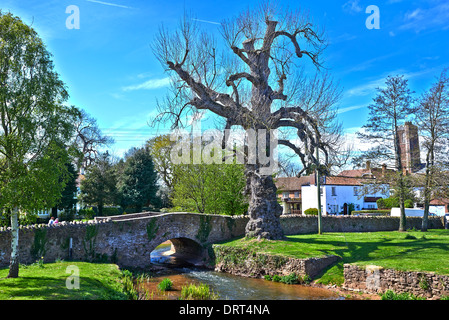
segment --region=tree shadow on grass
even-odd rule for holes
[[[27,276],[11,279],[0,279],[0,296],[3,299],[28,300],[122,300],[126,299],[126,294],[110,285],[93,278],[87,277],[80,277],[80,289],[67,289],[66,282],[67,277],[56,278],[52,277],[37,277]]]
[[[432,271],[443,270],[438,266],[445,263],[443,262],[445,254],[449,253],[449,236],[447,243],[440,237],[436,239],[429,239],[425,237],[426,233],[415,233],[418,237],[410,236],[406,237],[408,233],[359,233],[355,234],[345,233],[326,233],[322,235],[300,237],[289,237],[286,241],[306,244],[305,248],[316,248],[323,245],[324,249],[318,250],[327,255],[338,255],[341,259],[325,269],[319,277],[321,277],[335,266],[343,273],[343,264],[348,263],[375,264],[381,264],[386,261],[394,266],[396,261],[398,266],[407,268],[407,261],[417,260],[416,264],[414,263],[413,268],[420,268],[429,269],[424,271]],[[444,236],[446,233],[433,232],[428,235]]]

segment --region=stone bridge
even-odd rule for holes
[[[207,261],[208,245],[243,235],[248,218],[218,215],[186,213],[143,213],[109,217],[99,217],[87,223],[74,222],[62,223],[57,226],[37,225],[25,227],[21,227],[19,237],[20,263],[32,263],[44,256],[44,261],[53,261],[57,259],[69,259],[89,261],[105,261],[117,263],[120,267],[144,267],[150,264],[150,253],[159,245],[169,239],[172,243],[172,251],[185,257],[198,264]],[[0,266],[9,266],[10,248],[10,233],[7,229],[0,232]]]
[[[151,260],[150,254],[160,244],[168,240],[172,241],[172,251],[189,257],[199,264],[208,260],[210,244],[245,235],[245,227],[248,221],[248,216],[238,216],[234,217],[219,215],[187,213],[153,213],[149,212],[109,217],[103,217],[87,222],[71,222],[49,227],[45,225],[24,226],[20,228],[19,239],[20,263],[32,263],[44,256],[45,263],[57,260],[55,259],[113,262],[122,267],[144,267],[149,265]],[[322,220],[324,232],[349,232],[397,230],[399,225],[399,217],[336,217],[324,216]],[[317,232],[317,218],[313,216],[291,216],[281,216],[281,225],[286,235],[290,234],[313,233]],[[11,236],[10,231],[0,227],[0,267],[9,266]],[[421,218],[415,217],[407,217],[407,228],[421,228]],[[442,228],[443,224],[441,218],[430,218],[429,223],[429,228]]]

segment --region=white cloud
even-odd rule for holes
[[[373,147],[373,144],[370,142],[363,142],[358,138],[357,133],[360,132],[364,132],[365,130],[361,127],[354,127],[350,128],[344,129],[345,147],[352,147],[353,151],[356,152],[361,152],[366,151]]]
[[[343,10],[347,12],[352,14],[361,12],[363,10],[362,8],[359,4],[359,0],[349,0],[342,6]]]
[[[364,84],[355,87],[346,91],[345,95],[348,97],[359,96],[365,96],[371,93],[377,88],[381,86],[385,83],[385,77],[383,77],[378,79],[370,81]]]
[[[222,24],[217,22],[206,20],[196,19],[192,18],[192,20],[193,20],[206,23],[218,25],[220,25]]]
[[[438,29],[443,28],[443,30],[449,28],[447,22],[449,19],[449,3],[446,1],[441,1],[436,5],[427,9],[418,8],[411,11],[406,12],[404,15],[404,24],[400,26],[400,29],[405,30],[413,30],[417,32],[428,29]]]
[[[171,78],[167,77],[166,78],[158,79],[151,79],[144,82],[140,84],[128,86],[122,88],[123,91],[147,90],[149,90],[156,89],[167,86],[170,84],[170,79]]]
[[[338,108],[337,114],[340,114],[354,110],[355,110],[365,107],[365,105],[357,105],[353,106],[347,107],[339,109]]]
[[[95,0],[87,0],[85,1],[96,3],[105,5],[118,7],[123,8],[131,9],[131,7],[117,4],[106,2]]]
[[[374,80],[369,81],[364,84],[359,85],[349,89],[344,93],[346,97],[365,96],[371,94],[379,87],[384,87],[386,79],[389,75],[394,76],[399,75],[403,75],[405,79],[410,80],[414,78],[418,78],[422,76],[426,75],[430,73],[434,73],[437,68],[428,68],[430,69],[425,69],[417,71],[411,72],[406,72],[405,70],[401,69],[396,70],[386,73],[379,78]]]

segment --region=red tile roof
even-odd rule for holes
[[[275,183],[278,190],[286,191],[290,191],[301,190],[301,186],[306,185],[315,184],[315,175],[311,174],[313,175],[297,177],[279,177],[275,179]]]

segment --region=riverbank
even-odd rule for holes
[[[345,280],[344,271],[344,265],[352,264],[363,268],[368,265],[374,265],[383,269],[400,270],[409,272],[432,273],[443,275],[449,275],[449,265],[447,265],[447,257],[449,245],[449,230],[439,230],[419,231],[397,232],[333,233],[288,236],[281,241],[237,239],[217,245],[217,263],[220,269],[249,277],[269,274],[275,270],[285,274],[286,270],[294,271],[290,268],[286,268],[288,261],[293,259],[306,260],[334,256],[339,258],[337,262],[323,268],[318,275],[313,275],[315,284],[335,289],[344,294],[350,294],[342,286]],[[272,256],[268,261],[265,255]],[[303,269],[299,268],[297,272],[301,273]],[[429,296],[428,292],[422,296]],[[371,298],[376,297],[376,292]]]

